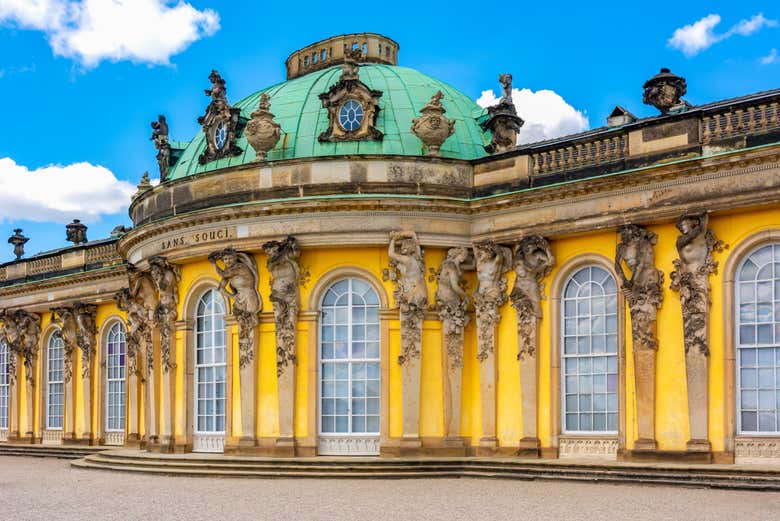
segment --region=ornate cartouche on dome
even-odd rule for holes
[[[680,98],[687,93],[687,83],[684,77],[675,75],[667,68],[662,68],[660,72],[645,82],[643,86],[644,91],[643,98],[644,103],[655,107],[663,114],[676,113],[685,111],[690,105],[685,101]]]
[[[222,158],[241,154],[243,150],[236,144],[237,133],[240,116],[240,109],[229,104],[226,95],[225,81],[216,70],[212,70],[209,78],[213,88],[205,90],[205,94],[211,97],[211,101],[206,110],[205,115],[198,118],[198,123],[202,125],[207,144],[206,148],[197,160],[202,164]]]
[[[340,80],[319,96],[322,102],[322,107],[328,110],[329,128],[319,136],[319,142],[370,140],[382,140],[384,134],[375,127],[379,112],[379,99],[382,95],[381,91],[372,89],[359,79],[359,66],[362,56],[362,51],[358,49],[346,51]]]

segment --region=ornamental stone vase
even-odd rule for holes
[[[440,156],[439,150],[441,146],[454,132],[454,127],[455,121],[444,116],[446,111],[440,102],[443,97],[443,92],[439,91],[434,94],[429,102],[420,110],[422,116],[413,120],[411,130],[423,143],[427,147],[429,156]]]
[[[246,124],[245,132],[247,140],[256,152],[256,161],[261,161],[265,159],[267,152],[271,150],[278,142],[280,138],[281,128],[279,124],[273,120],[274,116],[269,110],[270,106],[268,95],[264,93],[261,96],[258,108],[251,114],[251,120]]]

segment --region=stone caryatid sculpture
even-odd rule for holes
[[[474,244],[478,285],[474,295],[475,311],[477,326],[477,337],[480,378],[480,392],[482,411],[482,438],[480,439],[478,453],[482,455],[489,455],[499,446],[496,434],[496,383],[497,379],[496,348],[496,331],[501,317],[499,308],[507,302],[507,282],[504,275],[512,267],[512,250],[491,240]]]
[[[159,300],[154,313],[155,322],[160,332],[160,348],[162,369],[164,373],[175,367],[175,363],[171,359],[171,342],[176,320],[178,316],[178,309],[179,295],[178,288],[181,276],[179,267],[169,263],[167,259],[161,256],[155,256],[149,259],[150,275],[156,286]]]
[[[82,354],[82,374],[84,378],[90,377],[91,365],[97,351],[97,326],[96,322],[97,306],[78,302],[73,306],[77,327],[77,342]]]
[[[247,124],[245,130],[246,139],[255,151],[256,157],[256,161],[261,161],[265,160],[267,154],[279,141],[281,134],[281,127],[274,119],[274,115],[270,111],[270,97],[264,92],[260,98],[258,108],[251,114],[251,118]]]
[[[663,297],[662,289],[663,273],[654,266],[654,246],[657,242],[657,235],[641,226],[633,225],[625,225],[618,229],[621,239],[616,249],[615,270],[618,276],[623,294],[627,300],[630,312],[637,402],[638,438],[634,450],[654,450],[656,446],[654,430],[655,399],[655,363],[657,343],[656,336],[656,324],[657,312],[661,305]],[[624,262],[630,272],[630,276],[626,276],[623,266]]]
[[[538,323],[542,316],[543,284],[541,280],[549,274],[555,262],[549,243],[546,239],[538,235],[531,235],[519,241],[514,248],[513,266],[516,274],[514,285],[509,297],[517,314],[518,340],[519,344],[517,359],[522,360],[529,358],[534,358],[536,354],[536,336]]]
[[[139,371],[138,362],[138,355],[144,350],[144,343],[148,337],[150,345],[151,343],[151,329],[147,321],[148,316],[142,303],[131,295],[129,288],[122,288],[113,296],[118,309],[126,314],[126,323],[127,327],[126,340],[126,348],[127,370],[130,375],[137,375]]]
[[[391,233],[388,251],[390,267],[383,272],[383,279],[395,282],[394,299],[399,309],[401,345],[401,352],[397,360],[401,367],[402,383],[403,446],[416,449],[422,445],[419,435],[420,391],[420,380],[422,345],[422,333],[424,314],[428,306],[427,286],[425,279],[425,263],[422,249],[414,231],[396,231]]]
[[[158,115],[157,121],[151,121],[152,130],[151,139],[158,152],[156,157],[158,164],[160,176],[160,182],[165,182],[167,178],[170,161],[171,147],[169,140],[169,128],[166,119],[164,115]]]
[[[660,72],[645,82],[643,86],[643,102],[656,108],[664,114],[683,112],[691,106],[681,97],[687,93],[687,83],[685,78],[675,75],[667,68],[662,68]]]
[[[487,152],[493,154],[505,152],[514,149],[517,143],[517,137],[524,122],[518,115],[512,99],[512,74],[499,74],[499,82],[502,86],[502,96],[498,104],[488,107],[488,118],[481,124],[482,128],[491,132],[491,143],[484,147]]]
[[[231,247],[211,253],[208,258],[221,278],[219,290],[228,299],[233,301],[232,312],[238,323],[239,329],[239,364],[241,368],[251,364],[254,359],[254,350],[256,334],[256,329],[262,309],[262,300],[258,289],[259,283],[259,273],[255,259],[251,254],[237,251]]]
[[[283,240],[266,242],[262,248],[268,256],[267,267],[271,275],[271,292],[270,299],[273,305],[276,334],[276,340],[279,411],[279,439],[276,443],[277,447],[285,447],[294,453],[294,416],[296,351],[297,337],[296,330],[300,301],[299,288],[301,273],[299,262],[301,253],[298,241],[291,235]]]
[[[421,140],[428,150],[428,155],[436,157],[440,155],[439,151],[441,146],[455,131],[455,121],[444,116],[446,112],[441,102],[444,96],[441,91],[437,91],[430,100],[420,111],[422,115],[412,121],[411,131]]]
[[[66,225],[66,240],[73,243],[75,245],[79,245],[88,242],[87,235],[87,226],[82,223],[79,219],[74,219],[72,222]]]
[[[390,242],[388,252],[390,263],[390,269],[385,271],[385,278],[395,282],[394,298],[400,311],[402,345],[398,363],[402,366],[408,362],[419,359],[421,355],[422,323],[424,313],[428,305],[427,287],[425,280],[425,266],[423,254],[416,235],[414,231],[398,231],[390,234]]]
[[[261,246],[268,256],[267,267],[271,275],[271,292],[270,299],[273,304],[276,329],[277,355],[277,374],[283,374],[287,368],[294,366],[297,360],[296,355],[296,326],[299,309],[300,247],[297,240],[293,236],[289,236],[282,241],[270,241]]]
[[[520,240],[513,248],[513,265],[515,273],[514,285],[509,297],[517,316],[518,357],[520,368],[520,375],[522,406],[522,436],[520,442],[520,450],[525,452],[527,456],[538,456],[539,444],[537,422],[537,361],[538,331],[539,322],[542,318],[543,280],[550,272],[555,262],[549,243],[546,239],[538,235],[530,235]]]
[[[495,347],[495,331],[500,319],[499,308],[507,302],[507,282],[504,275],[512,266],[512,252],[510,248],[497,244],[491,240],[473,244],[474,248],[478,286],[474,295],[475,309],[478,331],[478,358],[481,363],[492,355]]]
[[[470,300],[465,287],[464,271],[475,269],[473,254],[469,248],[458,247],[449,249],[446,256],[436,274],[437,288],[435,296],[439,317],[442,323],[442,330],[444,350],[443,360],[446,367],[443,373],[444,378],[445,436],[451,440],[459,437],[461,398],[461,381],[462,375],[464,330],[470,321],[468,310]]]
[[[14,253],[16,260],[20,260],[24,255],[24,246],[30,239],[22,234],[22,229],[14,229],[14,234],[8,239],[8,243],[14,246]]]
[[[2,336],[9,348],[10,353],[16,356],[8,356],[8,373],[11,385],[16,385],[16,358],[23,362],[25,369],[26,425],[20,425],[18,432],[14,432],[13,436],[21,438],[31,444],[34,438],[33,423],[33,412],[35,377],[35,367],[38,353],[41,328],[41,317],[37,314],[21,310],[10,311],[0,311],[0,320],[3,324]],[[13,388],[10,392],[9,412],[15,408],[14,403],[19,404],[17,397],[18,393]]]
[[[78,347],[77,326],[75,314],[72,307],[64,306],[51,309],[52,315],[52,322],[58,324],[63,344],[64,357],[63,372],[63,380],[66,385],[71,382],[73,371],[72,365],[73,359],[73,354]]]
[[[709,349],[708,334],[710,299],[709,276],[717,272],[718,263],[714,259],[713,254],[722,252],[726,246],[708,227],[708,216],[706,212],[684,214],[678,219],[677,228],[681,233],[676,242],[679,258],[672,261],[675,269],[670,275],[672,290],[679,292],[681,301],[689,413],[690,439],[687,446],[689,451],[709,452],[710,448],[708,437],[708,365]]]
[[[145,353],[146,373],[150,374],[153,370],[153,337],[154,317],[158,302],[158,290],[148,271],[142,271],[129,264],[128,268],[128,279],[129,283],[128,294],[130,298],[128,302],[129,309],[134,310],[131,314],[128,310],[128,330],[137,332],[138,345],[145,348],[139,354]]]
[[[240,113],[240,109],[229,104],[226,95],[225,81],[215,69],[209,76],[212,87],[205,90],[205,94],[212,99],[204,115],[198,118],[198,122],[202,127],[206,140],[206,148],[197,160],[201,165],[221,158],[239,155],[244,151],[236,143]]]

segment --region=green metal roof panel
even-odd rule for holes
[[[273,161],[307,157],[318,157],[361,154],[422,156],[422,143],[411,131],[412,119],[420,115],[420,110],[438,89],[445,93],[442,101],[447,117],[455,120],[455,133],[441,146],[442,157],[469,160],[487,156],[483,148],[489,141],[489,135],[482,131],[477,120],[485,113],[473,100],[449,85],[410,68],[377,64],[360,65],[360,79],[371,88],[382,91],[376,127],[385,134],[382,141],[360,141],[329,143],[318,142],[318,136],[328,128],[327,110],[323,109],[319,95],[339,80],[342,66],[336,66],[302,76],[259,91],[235,103],[243,117],[250,118],[258,103],[261,93],[269,94],[272,112],[282,131],[280,142],[267,154],[267,160]],[[244,151],[238,156],[216,160],[203,165],[198,164],[198,158],[205,148],[205,138],[201,130],[190,142],[170,172],[169,179],[176,179],[203,172],[241,165],[255,160],[255,152],[241,133],[236,143]]]

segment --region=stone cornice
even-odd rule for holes
[[[121,279],[125,281],[127,276],[126,266],[122,264],[90,271],[73,273],[66,275],[54,277],[37,281],[23,282],[5,287],[0,289],[0,299],[5,298],[14,297],[19,295],[45,291],[57,288],[66,288],[78,285],[79,286],[95,282],[116,279]],[[84,297],[80,297],[81,300],[88,303],[99,300],[101,295],[91,294],[90,298]]]

